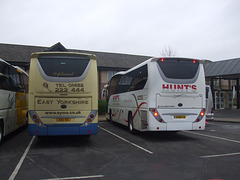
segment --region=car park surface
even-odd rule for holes
[[[2,180],[9,179],[23,180],[30,179],[115,179],[174,179],[226,179],[237,180],[240,176],[239,166],[240,156],[240,123],[213,122],[209,122],[205,131],[186,131],[174,133],[169,132],[157,133],[138,133],[134,136],[128,132],[126,127],[116,124],[111,124],[106,121],[99,122],[99,129],[98,134],[90,137],[76,136],[57,136],[40,138],[28,136],[27,129],[21,129],[7,137],[0,148],[0,176]]]

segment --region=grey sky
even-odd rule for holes
[[[48,47],[60,41],[66,48],[90,50],[131,54],[155,56],[161,56],[162,48],[170,46],[177,51],[177,56],[204,59],[217,60],[221,60],[233,58],[240,58],[240,0],[66,0],[0,0],[0,21],[1,25],[0,30],[0,43],[21,44],[27,45],[44,46]]]

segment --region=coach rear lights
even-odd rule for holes
[[[35,111],[29,111],[29,114],[31,118],[35,124],[41,127],[45,127],[45,126],[40,119]]]
[[[90,112],[90,113],[83,124],[82,125],[82,126],[86,126],[90,125],[95,118],[97,114],[98,111],[94,110]]]
[[[205,115],[205,109],[202,109],[197,118],[194,122],[200,122],[203,118]]]
[[[151,113],[156,120],[161,123],[165,123],[165,122],[162,118],[157,110],[158,109],[152,108],[149,109]]]

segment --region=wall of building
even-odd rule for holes
[[[214,109],[236,109],[237,98],[236,95],[237,94],[236,89],[233,88],[236,87],[236,80],[220,79],[214,79],[213,84],[212,90],[214,102]],[[206,79],[206,84],[211,86],[211,83],[209,78]]]

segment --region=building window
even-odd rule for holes
[[[115,73],[116,75],[116,71],[108,71],[108,82]]]
[[[214,82],[214,89],[219,89],[217,90],[221,89],[221,82],[220,81],[222,80],[218,79],[215,79]]]

